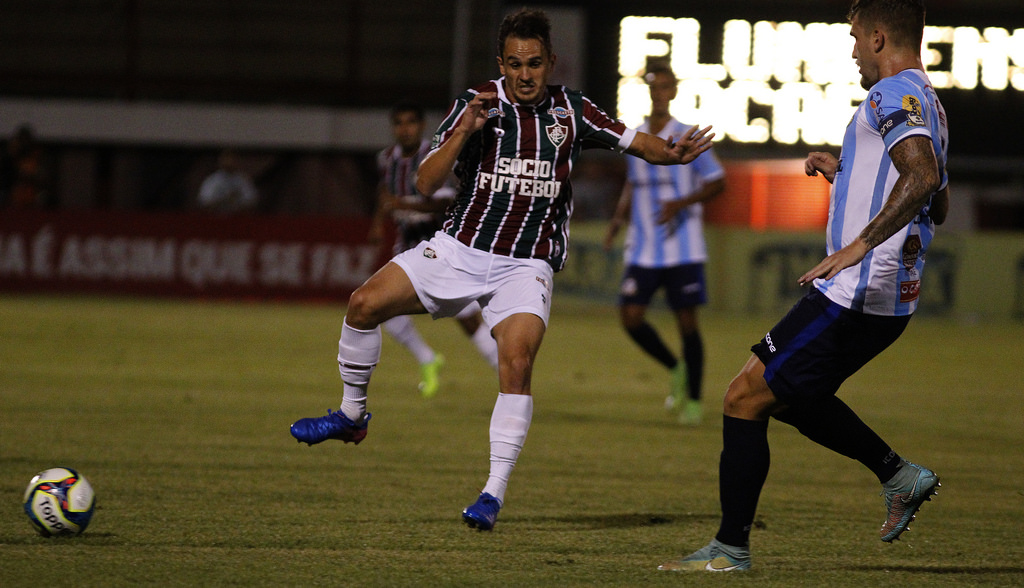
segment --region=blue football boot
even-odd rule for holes
[[[304,442],[311,446],[329,439],[341,440],[347,443],[359,444],[367,435],[368,425],[371,415],[367,413],[359,426],[340,411],[332,412],[329,408],[327,416],[300,419],[291,425],[290,429],[292,436],[300,442]]]
[[[501,507],[500,501],[488,493],[481,493],[477,501],[473,504],[464,509],[462,517],[465,523],[471,528],[475,528],[481,531],[488,531],[492,530],[495,524],[498,513]]]

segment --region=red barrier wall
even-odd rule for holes
[[[330,299],[342,301],[390,257],[390,248],[365,245],[370,219],[260,216],[229,217],[192,213],[53,212],[0,211],[0,292],[67,292],[278,299]]]

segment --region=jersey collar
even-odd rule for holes
[[[545,95],[540,103],[529,105],[522,104],[515,102],[507,95],[504,84],[505,77],[503,76],[494,82],[497,87],[497,92],[499,100],[507,104],[520,108],[541,110],[539,109],[549,106],[553,103],[553,98],[550,91],[545,86]]]

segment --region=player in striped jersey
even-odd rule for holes
[[[702,219],[703,204],[720,194],[725,188],[725,173],[711,149],[687,166],[654,166],[634,157],[628,160],[627,180],[604,241],[605,249],[609,251],[620,228],[629,219],[625,250],[625,270],[619,297],[620,320],[627,333],[646,353],[670,370],[670,394],[666,399],[666,408],[679,411],[680,423],[698,425],[702,417],[701,397],[704,362],[703,342],[698,328],[697,307],[707,301],[703,266],[707,258]],[[646,75],[651,99],[651,112],[639,130],[664,137],[677,136],[686,129],[669,111],[670,102],[676,97],[678,80],[670,68],[658,65],[649,68]],[[646,311],[655,293],[662,288],[675,317],[682,348],[682,358],[676,357],[646,318]]]
[[[916,306],[921,274],[934,227],[944,221],[949,206],[946,169],[948,136],[945,114],[924,72],[920,56],[925,10],[921,0],[854,0],[849,15],[856,59],[867,96],[847,127],[840,159],[823,152],[810,153],[805,165],[808,175],[823,174],[832,185],[827,233],[827,258],[800,277],[800,284],[815,283],[808,294],[752,349],[754,353],[729,386],[724,402],[723,450],[720,459],[721,523],[713,542],[689,556],[665,563],[658,569],[724,571],[750,569],[749,537],[759,496],[769,470],[768,419],[772,416],[791,425],[812,440],[869,468],[881,483],[887,512],[879,537],[889,543],[905,532],[920,506],[934,494],[940,479],[931,470],[904,460],[835,395],[842,382],[894,342],[905,329]],[[905,416],[912,414],[896,389],[892,407]]]
[[[427,196],[439,190],[453,171],[459,180],[458,193],[443,232],[396,257],[353,293],[342,329],[338,357],[344,388],[341,410],[322,417],[302,419],[292,425],[292,436],[311,445],[330,438],[359,443],[366,435],[369,414],[366,410],[367,386],[380,354],[380,324],[395,315],[429,312],[433,317],[451,316],[471,301],[478,301],[499,349],[499,392],[490,423],[490,475],[477,501],[463,511],[463,520],[472,527],[490,531],[504,501],[505,489],[532,420],[531,373],[549,318],[554,273],[565,263],[573,198],[568,178],[584,144],[618,150],[660,165],[687,164],[709,148],[713,134],[696,126],[672,141],[630,129],[609,117],[581,93],[546,83],[555,63],[550,37],[550,24],[544,12],[524,9],[506,17],[499,28],[498,64],[502,77],[471,89],[458,97],[434,137],[432,151],[420,165],[417,186]]]
[[[454,191],[448,184],[429,197],[420,194],[415,185],[419,164],[429,151],[430,142],[423,138],[425,126],[423,109],[418,104],[402,103],[392,108],[390,117],[395,144],[378,153],[377,164],[380,180],[378,187],[378,206],[369,234],[369,243],[379,243],[384,233],[385,222],[390,218],[396,226],[397,234],[393,249],[395,255],[414,247],[421,241],[429,238],[442,226],[445,210],[454,199]],[[427,344],[416,329],[411,317],[407,315],[399,315],[384,322],[382,326],[394,339],[409,350],[420,364],[421,378],[419,389],[424,398],[430,398],[437,394],[440,386],[439,373],[444,364],[444,358]],[[497,346],[489,330],[483,323],[478,303],[472,302],[455,316],[462,329],[490,365],[497,370]]]

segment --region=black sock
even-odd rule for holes
[[[704,349],[702,339],[698,330],[692,333],[684,336],[682,341],[683,347],[683,359],[687,368],[689,397],[694,400],[698,400],[701,398],[704,363]]]
[[[767,436],[768,421],[753,421],[723,416],[723,448],[720,459],[720,496],[722,512],[721,524],[716,536],[719,541],[728,545],[744,547],[749,546],[749,537],[760,493],[766,479],[770,465],[770,452]]]
[[[649,323],[645,322],[639,326],[631,329],[626,329],[631,338],[647,353],[659,362],[669,369],[675,368],[678,361],[671,351],[665,346],[662,340],[652,326]]]
[[[795,427],[804,435],[813,441],[831,450],[860,462],[870,469],[878,478],[880,482],[888,481],[900,467],[900,457],[838,397],[831,396],[824,401],[790,408],[774,417]]]

